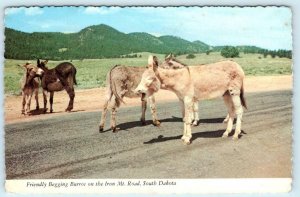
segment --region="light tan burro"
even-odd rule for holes
[[[38,94],[39,88],[39,80],[37,77],[37,76],[42,74],[43,73],[42,69],[41,69],[34,65],[29,62],[27,62],[27,63],[23,65],[19,65],[20,67],[24,69],[24,74],[20,81],[21,88],[23,100],[22,101],[22,114],[26,115],[31,112],[30,111],[31,99],[33,94],[35,95],[36,105],[36,110],[40,109],[39,108]],[[25,106],[26,104],[26,108],[25,110]]]
[[[227,128],[222,137],[227,137],[232,130],[234,117],[237,117],[235,132],[233,138],[237,140],[241,131],[241,126],[243,111],[243,105],[246,109],[246,104],[244,96],[244,92],[243,83],[245,75],[241,67],[236,62],[230,61],[223,61],[211,64],[191,67],[186,66],[175,59],[171,56],[168,56],[162,64],[158,66],[158,59],[154,56],[150,56],[148,60],[148,69],[143,73],[141,81],[135,91],[139,93],[146,93],[147,96],[150,96],[161,88],[174,92],[182,103],[184,108],[184,126],[182,139],[185,144],[189,144],[192,137],[191,129],[192,121],[193,119],[197,118],[194,112],[197,111],[197,101],[205,99],[214,98],[222,95],[228,110],[228,115],[224,121],[227,122]]]

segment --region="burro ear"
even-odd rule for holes
[[[155,56],[153,56],[153,65],[156,67],[158,67],[158,58]]]
[[[48,62],[48,60],[43,61],[44,64],[47,64]]]
[[[158,58],[155,56],[150,55],[148,59],[148,68],[156,69],[158,66]]]
[[[153,56],[151,55],[149,55],[148,60],[148,68],[154,67],[153,66]]]
[[[171,52],[170,54],[166,56],[165,61],[168,61],[172,59],[173,58],[173,54]]]
[[[40,59],[37,59],[37,65],[40,65]]]

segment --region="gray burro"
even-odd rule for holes
[[[101,119],[99,126],[99,132],[103,132],[106,119],[107,112],[109,107],[111,110],[111,124],[110,126],[113,132],[117,132],[116,123],[116,116],[117,108],[120,107],[121,103],[124,103],[123,97],[132,98],[141,97],[142,107],[141,123],[145,126],[145,113],[147,106],[147,100],[151,101],[150,102],[150,107],[153,121],[153,125],[157,126],[161,125],[157,117],[155,99],[154,95],[148,96],[150,97],[145,97],[145,94],[138,94],[134,92],[135,89],[139,83],[142,77],[143,72],[146,70],[146,67],[136,67],[120,65],[116,65],[109,71],[106,77],[106,92]]]

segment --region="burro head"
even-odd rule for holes
[[[47,68],[46,65],[48,62],[48,60],[43,60],[37,59],[37,67],[41,68],[44,69],[42,68]]]
[[[165,57],[165,59],[160,65],[161,68],[168,69],[180,69],[185,67],[188,66],[182,63],[177,60],[176,59],[172,53],[170,54],[169,55]]]
[[[148,97],[151,96],[158,91],[161,87],[161,82],[159,78],[158,67],[158,60],[156,56],[154,56],[150,55],[148,59],[148,64],[147,68],[142,75],[142,78],[139,84],[135,90],[135,93],[140,94],[144,94]]]
[[[34,65],[30,62],[26,62],[26,64],[22,65],[18,65],[20,66],[24,68],[25,68],[26,72],[26,84],[30,82],[34,77],[43,75],[44,71],[40,68]]]

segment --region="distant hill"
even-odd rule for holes
[[[133,33],[127,34],[120,32],[109,26],[103,24],[87,27],[76,33],[65,34],[65,33],[40,32],[36,33],[26,33],[7,28],[5,30],[5,58],[18,59],[26,59],[45,58],[57,60],[66,59],[100,58],[121,57],[121,55],[145,51],[149,52],[166,54],[171,52],[176,54],[195,53],[204,52],[210,47],[203,43],[192,42],[173,36],[164,36],[158,37],[145,33]]]
[[[70,34],[55,32],[41,32],[27,33],[8,28],[5,28],[5,58],[14,59],[31,59],[40,58],[56,60],[69,59],[81,59],[88,58],[92,59],[120,57],[122,55],[140,52],[147,52],[163,54],[173,53],[176,54],[200,53],[205,52],[210,49],[217,50],[215,51],[221,50],[222,47],[212,47],[200,41],[191,42],[175,36],[163,36],[157,37],[147,33],[133,33],[125,34],[107,25],[102,24],[87,27],[76,33],[68,33]],[[245,50],[246,45],[240,50]]]

